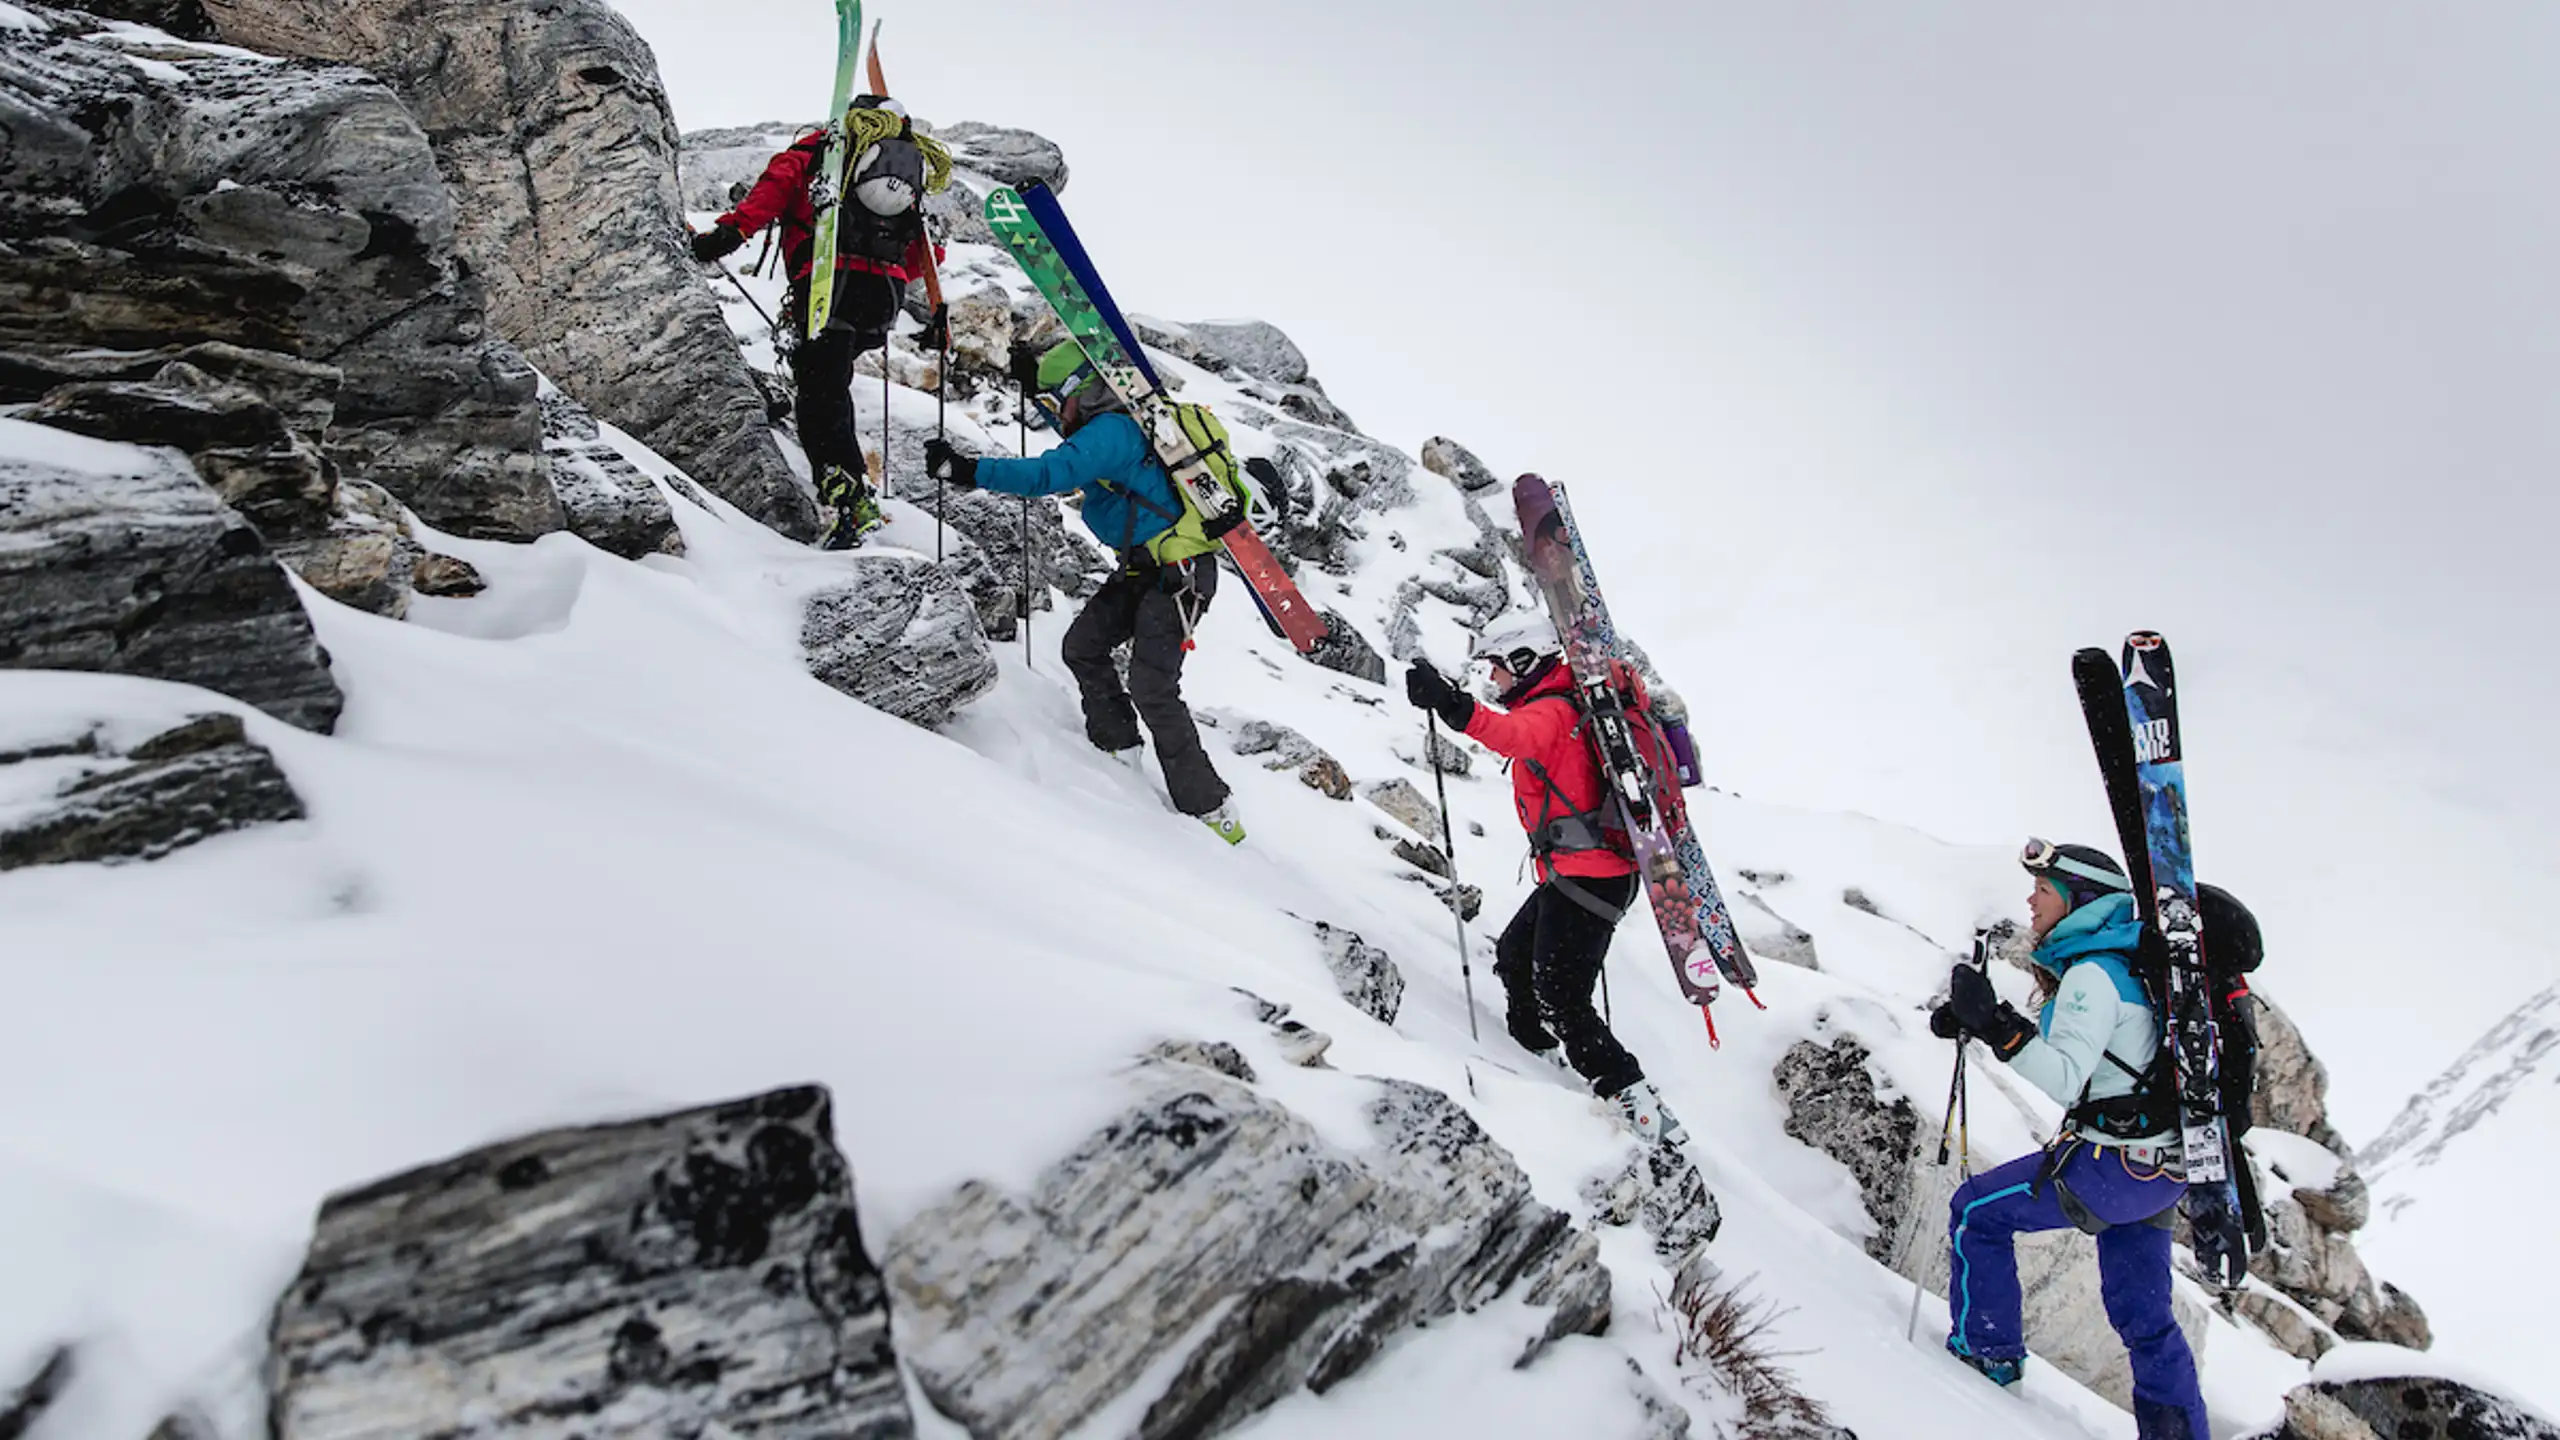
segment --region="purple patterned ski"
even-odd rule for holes
[[[1566,645],[1567,657],[1612,782],[1613,798],[1633,843],[1645,890],[1684,995],[1704,1009],[1720,994],[1718,974],[1749,992],[1758,981],[1680,798],[1680,780],[1659,757],[1649,764],[1640,737],[1633,733],[1619,696],[1622,673],[1631,676],[1562,485],[1525,473],[1514,484],[1514,498],[1531,568]]]

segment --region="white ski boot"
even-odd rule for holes
[[[1684,1128],[1649,1082],[1639,1080],[1612,1098],[1619,1120],[1634,1134],[1649,1145],[1684,1144],[1688,1138]]]
[[[1222,839],[1232,846],[1241,844],[1246,839],[1246,831],[1231,797],[1213,810],[1198,818]]]
[[[1134,745],[1124,749],[1105,751],[1110,759],[1125,767],[1133,773],[1143,774],[1145,749],[1144,745]]]

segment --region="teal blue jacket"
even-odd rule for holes
[[[1082,516],[1088,530],[1116,552],[1143,545],[1177,522],[1183,512],[1169,474],[1159,462],[1138,423],[1125,413],[1110,412],[1094,417],[1061,444],[1040,455],[1024,459],[991,458],[979,460],[974,478],[981,489],[1016,495],[1060,495],[1083,491]]]
[[[2141,922],[2131,894],[2109,894],[2080,907],[2061,919],[2033,954],[2036,964],[2061,977],[2058,987],[2039,1014],[2039,1038],[2029,1041],[2012,1060],[2013,1069],[2067,1107],[2084,1094],[2096,1100],[2132,1093],[2134,1078],[2104,1057],[2111,1053],[2135,1071],[2146,1069],[2159,1049],[2162,1029],[2132,968],[2141,937]]]

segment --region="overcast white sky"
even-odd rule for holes
[[[1451,433],[1505,473],[1533,467],[1570,483],[1623,625],[1654,650],[1692,701],[1718,783],[2003,845],[2030,831],[2112,843],[2065,676],[2070,648],[2162,627],[2183,662],[2200,865],[2261,909],[2275,950],[2264,978],[2330,1055],[2344,1128],[2360,1140],[2477,1032],[2560,971],[2549,920],[2560,882],[2560,787],[2545,739],[2560,692],[2542,658],[2560,593],[2548,552],[2560,513],[2560,185],[2560,5],[1936,3],[1932,5],[1304,3],[877,1],[892,84],[920,116],[1026,126],[1064,144],[1074,173],[1064,198],[1124,304],[1177,319],[1256,314],[1287,328],[1363,427],[1405,446]],[[817,116],[833,62],[826,0],[618,0],[655,47],[685,128]]]

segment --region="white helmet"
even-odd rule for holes
[[[1486,624],[1476,640],[1471,653],[1472,658],[1496,661],[1517,675],[1533,668],[1538,658],[1560,655],[1564,649],[1556,628],[1540,610],[1521,610],[1504,613]]]

